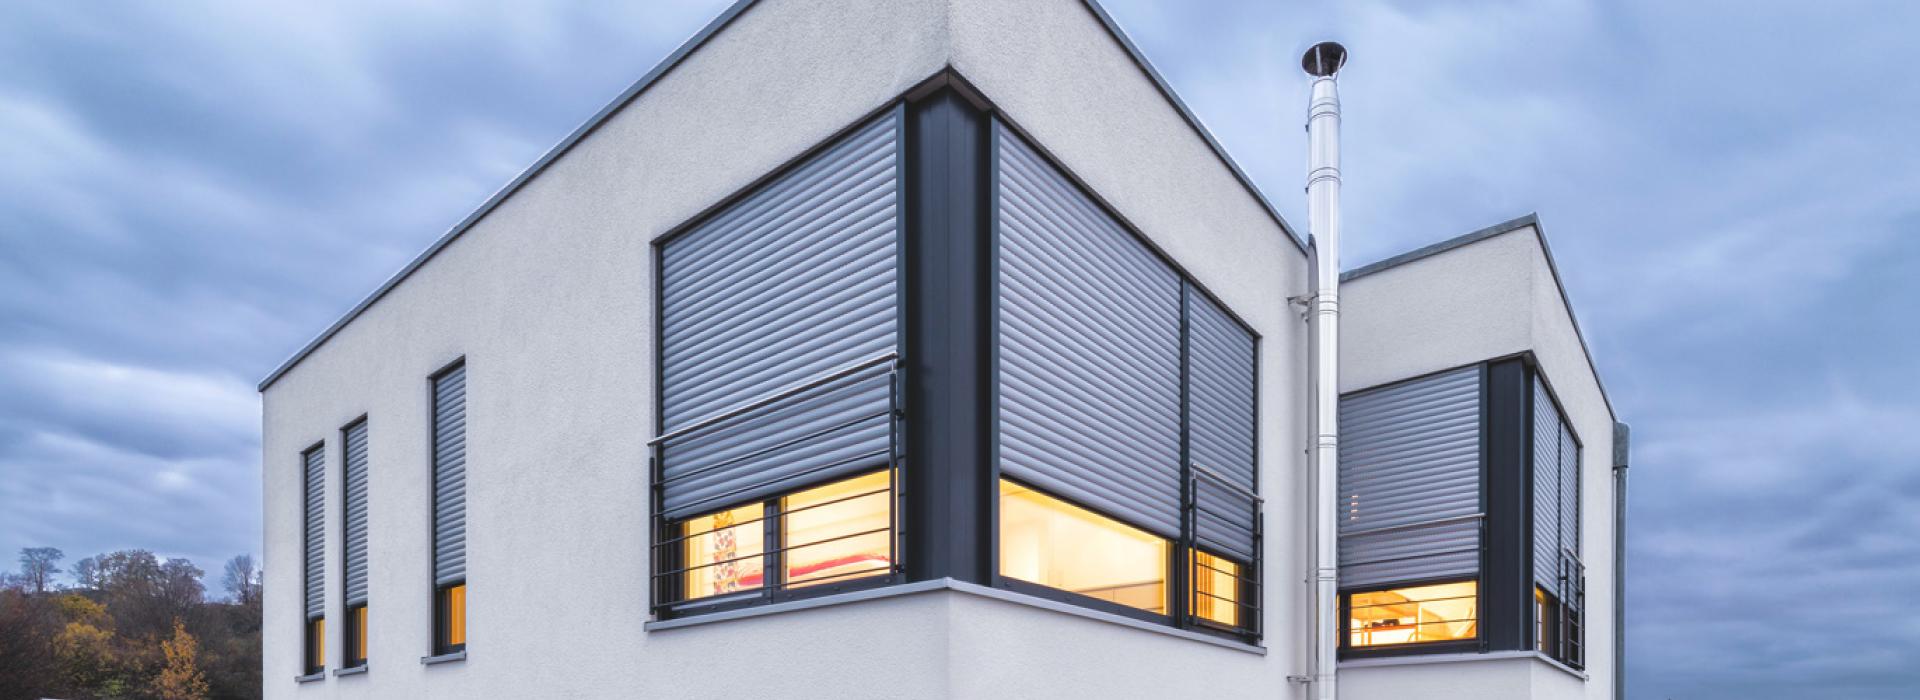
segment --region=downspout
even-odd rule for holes
[[[1613,438],[1614,519],[1613,536],[1613,661],[1614,699],[1625,700],[1626,660],[1625,620],[1626,584],[1626,546],[1628,471],[1630,459],[1630,430],[1628,424],[1615,422]]]
[[[1337,697],[1338,588],[1337,581],[1337,511],[1339,332],[1338,320],[1339,248],[1340,211],[1339,130],[1340,111],[1334,74],[1343,66],[1347,53],[1339,43],[1325,42],[1313,46],[1302,58],[1303,69],[1313,77],[1307,126],[1309,145],[1308,199],[1312,290],[1308,314],[1311,403],[1310,414],[1312,442],[1310,470],[1312,502],[1310,530],[1314,553],[1311,658],[1311,698],[1333,700]]]

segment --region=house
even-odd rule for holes
[[[1308,320],[1330,299],[1315,253],[1209,136],[1095,2],[906,0],[827,7],[793,0],[742,0],[263,381],[266,575],[263,656],[266,697],[1309,698],[1617,698],[1617,551],[1625,439],[1592,364],[1536,218],[1526,217],[1340,275],[1337,374],[1315,378]],[[1316,391],[1337,402],[1337,423],[1311,409]]]

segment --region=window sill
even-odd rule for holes
[[[801,600],[744,608],[674,619],[649,621],[643,626],[648,632],[655,632],[858,602],[911,595],[933,591],[952,591],[1046,610],[1154,633],[1172,636],[1263,656],[1268,650],[1263,646],[1227,639],[1200,632],[1186,630],[1017,592],[947,578],[929,581],[922,581]]]
[[[304,683],[320,681],[325,679],[327,672],[323,670],[318,672],[299,676],[296,676],[294,680],[298,683]]]
[[[464,650],[439,655],[422,657],[420,662],[424,665],[432,665],[464,661],[467,657],[467,652]]]
[[[332,676],[339,677],[363,674],[367,673],[369,667],[363,663],[356,666],[332,670]]]
[[[1446,663],[1466,663],[1512,659],[1530,658],[1584,681],[1588,680],[1588,675],[1538,651],[1503,651],[1480,653],[1415,654],[1399,656],[1341,660],[1338,668],[1345,669],[1427,664]]]

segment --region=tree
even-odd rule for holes
[[[72,572],[75,576],[76,584],[79,588],[94,589],[99,588],[99,575],[97,557],[86,557],[77,561]]]
[[[21,576],[25,578],[27,586],[36,594],[44,594],[52,583],[54,575],[63,572],[56,564],[65,556],[60,549],[49,547],[22,548],[20,557],[21,569]]]
[[[243,606],[250,606],[259,602],[260,586],[259,572],[251,555],[241,554],[230,559],[225,566],[224,586],[233,602]]]
[[[205,675],[198,667],[198,641],[187,631],[180,619],[174,619],[172,638],[161,642],[165,662],[153,685],[154,694],[163,700],[203,700],[208,697],[209,687]]]

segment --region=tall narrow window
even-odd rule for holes
[[[324,592],[325,564],[324,556],[325,542],[325,462],[324,445],[316,445],[303,453],[304,503],[304,539],[305,571],[304,605],[305,673],[310,674],[320,673],[325,667],[325,607]]]
[[[466,392],[464,364],[458,364],[433,378],[433,424],[432,428],[434,531],[435,639],[434,654],[445,654],[464,650],[466,642],[466,501]]]
[[[1170,542],[1166,539],[1010,481],[1000,481],[1000,575],[1033,583],[1163,615],[1168,603],[1167,579]]]
[[[1580,557],[1580,458],[1578,442],[1545,381],[1536,375],[1532,382],[1532,477],[1534,482],[1532,529],[1535,588],[1541,602],[1535,606],[1537,649],[1578,668],[1583,662],[1584,564]]]
[[[1240,627],[1241,585],[1244,575],[1239,564],[1231,560],[1202,551],[1194,551],[1193,556],[1192,579],[1193,583],[1192,612],[1197,619],[1231,628]]]
[[[343,455],[343,534],[344,587],[343,666],[351,668],[363,665],[366,660],[366,624],[368,596],[367,574],[368,518],[368,472],[367,421],[363,418],[342,430]]]

